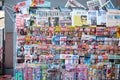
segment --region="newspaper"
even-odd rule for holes
[[[37,10],[36,12],[37,24],[37,25],[42,26],[49,26],[53,27],[61,25],[62,26],[71,25],[71,22],[70,11],[63,11],[61,12],[57,10],[44,10],[46,11],[41,10]]]
[[[106,20],[107,23],[106,24],[107,27],[118,26],[120,25],[120,11],[118,10],[110,10],[109,12],[108,10],[106,17],[107,15]]]
[[[92,11],[88,11],[88,24],[91,25],[97,25],[97,11],[95,10],[90,10]]]
[[[106,25],[106,11],[102,10],[100,11],[98,11],[97,18],[97,25]]]
[[[53,17],[66,16],[70,16],[70,12],[61,12],[57,10],[50,10],[46,11],[48,10],[45,11],[41,10],[37,10],[36,13],[37,16],[40,17]]]
[[[95,8],[100,6],[100,4],[99,0],[89,0],[91,1],[87,1],[87,5],[90,11],[91,8],[91,10],[95,10]]]

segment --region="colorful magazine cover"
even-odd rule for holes
[[[22,68],[20,69],[16,69],[15,72],[15,80],[24,80],[23,77],[24,77]]]
[[[24,27],[24,15],[22,14],[16,14],[16,24],[15,22],[16,28],[18,28],[23,29]]]
[[[67,37],[60,37],[60,44],[61,46],[65,46],[66,44]]]
[[[117,28],[116,37],[119,38],[120,38],[120,28],[119,27]]]
[[[31,68],[26,68],[24,71],[24,80],[33,80],[33,69]]]
[[[74,80],[72,79],[73,75],[72,77],[72,72],[68,72],[66,71],[64,76],[64,80]]]
[[[49,26],[52,27],[60,26],[59,25],[59,17],[48,17]]]
[[[42,78],[42,71],[40,66],[39,68],[35,68],[34,71],[34,80],[41,80]]]
[[[87,17],[87,11],[81,10],[80,11],[76,11],[72,12],[72,26],[78,26],[82,27],[83,26],[87,26],[88,25],[87,20],[88,22]]]
[[[44,27],[45,26],[49,26],[48,18],[47,17],[41,18],[42,17],[37,17],[36,21],[37,19],[37,26]]]
[[[77,66],[79,72],[78,75],[78,80],[87,80],[88,73],[88,69],[86,65],[82,64]]]
[[[70,16],[66,17],[60,17],[60,21],[59,22],[60,26],[64,26],[63,27],[67,26],[71,26],[72,24],[72,20]]]

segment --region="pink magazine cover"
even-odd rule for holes
[[[73,80],[72,72],[67,71],[66,70],[63,74],[62,80]]]
[[[77,69],[78,73],[78,80],[87,80],[88,74],[88,69],[86,65],[82,64],[77,66],[78,70]]]
[[[24,80],[33,80],[33,73],[31,72],[33,72],[32,68],[26,68],[24,74],[25,72]]]

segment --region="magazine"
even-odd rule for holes
[[[52,27],[60,26],[59,25],[59,17],[48,17],[49,26]]]
[[[16,14],[16,28],[24,28],[24,15],[22,14]]]
[[[72,12],[72,26],[78,26],[82,27],[88,25],[87,20],[87,11],[83,10],[80,10]]]
[[[63,27],[66,26],[71,26],[72,24],[72,22],[71,17],[67,16],[69,17],[60,17],[60,22],[59,22],[61,27],[62,25]]]
[[[37,19],[37,26],[44,27],[45,26],[49,26],[48,19],[47,17],[41,17],[43,18],[40,17],[35,18]]]
[[[118,28],[117,29],[116,37],[119,38],[120,38],[120,27]]]

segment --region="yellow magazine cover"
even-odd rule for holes
[[[119,38],[120,38],[120,27],[117,27],[116,37]]]
[[[74,11],[76,12],[72,13],[72,26],[77,26],[81,27],[86,26],[88,25],[87,16],[87,11],[81,10],[77,10],[79,11]]]
[[[79,15],[74,15],[74,21],[73,19],[74,23],[74,26],[82,26],[81,16]]]

